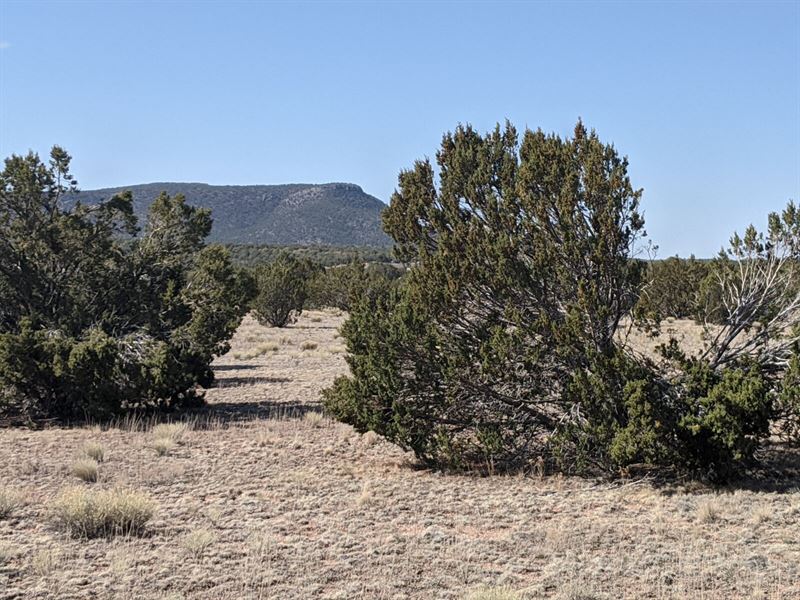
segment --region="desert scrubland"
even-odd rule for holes
[[[109,424],[0,429],[0,598],[159,598],[163,599],[288,598],[476,598],[800,598],[800,457],[784,450],[778,465],[769,446],[763,452],[760,471],[724,488],[633,473],[614,481],[525,472],[490,476],[445,474],[422,468],[412,456],[371,433],[361,434],[322,415],[318,393],[346,369],[343,340],[336,333],[345,316],[331,310],[306,312],[289,328],[266,328],[247,317],[233,339],[231,351],[213,363],[218,381],[207,393],[208,406],[200,411],[159,418],[179,424],[168,428],[150,419],[124,418]],[[141,494],[153,507],[152,517],[137,534],[78,538],[58,524],[56,509],[62,493],[71,490],[124,490]],[[692,325],[678,321],[665,324],[664,334],[692,335]],[[659,342],[640,335],[634,339],[642,346]]]

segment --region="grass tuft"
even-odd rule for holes
[[[22,494],[14,490],[7,488],[2,488],[0,491],[0,520],[10,517],[12,513],[22,506],[24,504]]]
[[[697,515],[699,522],[710,524],[719,521],[723,512],[718,500],[710,500],[701,504],[698,509]]]
[[[521,597],[515,592],[509,588],[505,587],[485,587],[474,591],[467,596],[467,600],[520,600]]]
[[[83,447],[82,451],[85,456],[94,460],[98,462],[103,462],[105,457],[105,449],[100,443],[96,442],[87,442]]]
[[[182,545],[193,557],[198,558],[216,541],[216,536],[210,531],[206,529],[197,529],[187,534],[182,541]]]
[[[81,459],[74,462],[71,468],[71,473],[76,477],[87,482],[96,482],[98,479],[98,462],[90,457],[85,459]]]
[[[140,534],[155,512],[155,505],[147,496],[135,491],[120,489],[93,491],[81,487],[65,489],[53,504],[53,518],[56,524],[74,537],[91,538],[118,535],[133,535]]]
[[[305,413],[304,417],[304,421],[310,425],[315,428],[321,427],[323,423],[324,419],[323,415],[319,412],[315,411],[310,411]]]
[[[157,440],[170,440],[176,444],[180,444],[188,431],[189,431],[189,425],[183,422],[177,422],[175,423],[162,423],[154,426],[152,430],[153,437]]]
[[[153,449],[155,450],[158,456],[165,456],[169,454],[177,445],[175,441],[169,438],[156,438],[152,444]]]

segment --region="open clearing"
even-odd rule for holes
[[[343,342],[336,334],[342,315],[321,311],[307,313],[289,329],[267,329],[247,318],[234,339],[231,352],[216,362],[218,386],[208,392],[209,409],[184,418],[190,429],[159,445],[150,423],[122,422],[114,426],[0,430],[0,493],[17,499],[4,519],[0,511],[0,598],[201,598],[205,599],[262,598],[582,598],[800,598],[800,477],[787,466],[780,477],[763,477],[733,488],[715,489],[695,484],[658,486],[643,480],[613,482],[564,477],[443,475],[418,468],[412,456],[370,434],[364,435],[320,416],[319,391],[346,370]],[[50,511],[55,496],[72,485],[100,489],[123,487],[145,492],[158,506],[144,536],[75,540],[53,526]],[[96,483],[79,480],[72,467],[88,454],[98,459]],[[498,595],[478,595],[492,588]]]

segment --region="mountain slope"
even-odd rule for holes
[[[380,215],[385,206],[379,199],[365,193],[358,185],[345,183],[227,186],[217,186],[199,183],[152,183],[113,188],[82,191],[73,196],[87,205],[129,189],[134,195],[134,209],[142,224],[150,203],[160,192],[165,191],[171,195],[182,193],[190,204],[211,209],[214,224],[209,241],[242,244],[316,244],[370,246],[389,246],[390,240],[380,227]]]

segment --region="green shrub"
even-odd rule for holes
[[[309,261],[299,260],[287,253],[282,253],[271,263],[258,267],[255,272],[256,287],[257,291],[253,304],[254,315],[261,324],[277,327],[282,327],[295,321],[302,312],[307,296],[307,284],[314,270],[313,266]]]
[[[123,193],[91,207],[68,200],[76,182],[69,173],[70,156],[55,146],[48,166],[32,153],[8,158],[0,177],[0,411],[34,417],[103,418],[132,407],[166,407],[198,401],[197,386],[207,386],[214,377],[209,365],[214,356],[227,350],[227,342],[246,311],[251,287],[247,276],[233,268],[228,251],[218,246],[203,247],[212,224],[209,211],[188,206],[183,197],[161,194],[153,203],[141,233],[133,213],[131,193]]]
[[[653,279],[641,271],[647,265],[630,257],[644,226],[638,210],[640,192],[633,189],[627,177],[627,162],[579,123],[571,140],[526,130],[521,145],[511,125],[482,136],[465,126],[445,136],[438,157],[440,180],[437,186],[432,165],[424,160],[400,175],[399,186],[384,216],[385,229],[396,241],[395,251],[410,267],[401,285],[358,297],[342,330],[350,372],[322,394],[327,412],[361,431],[373,431],[413,452],[428,465],[456,468],[534,463],[573,473],[600,468],[610,473],[640,463],[722,479],[737,474],[751,459],[769,432],[781,370],[771,356],[769,338],[760,338],[745,352],[714,348],[699,358],[686,358],[674,340],[663,349],[665,364],[650,362],[619,343],[618,327],[642,299],[640,285]],[[694,295],[710,277],[726,277],[739,268],[730,257],[710,265],[674,259],[657,266],[658,284],[665,290],[650,316],[685,316],[698,308]],[[785,378],[782,405],[788,415],[795,405],[795,376]],[[738,322],[745,330],[753,320]],[[749,265],[742,272],[760,273]]]
[[[543,457],[569,471],[590,464],[609,466],[608,449],[618,415],[624,413],[622,396],[625,380],[613,358],[619,354],[615,340],[616,327],[637,299],[641,267],[629,254],[644,225],[637,211],[640,192],[633,189],[626,175],[627,163],[579,124],[570,140],[526,130],[521,145],[511,125],[482,136],[467,126],[445,136],[438,157],[441,182],[435,186],[432,164],[424,160],[400,175],[399,188],[384,216],[385,229],[396,240],[395,253],[411,267],[400,290],[358,303],[342,331],[348,347],[352,377],[340,378],[324,396],[328,411],[362,430],[371,429],[410,449],[429,464],[459,467],[477,463],[497,466]]]
[[[704,311],[706,298],[701,291],[701,286],[710,273],[709,262],[697,260],[694,256],[684,260],[676,256],[662,260],[649,262],[643,277],[643,284],[641,293],[635,309],[637,315],[657,320],[669,317],[681,319],[688,318],[698,318]]]
[[[316,273],[308,283],[308,296],[306,304],[308,308],[337,308],[344,311],[350,311],[355,302],[362,296],[366,294],[372,296],[378,294],[386,287],[390,285],[401,276],[402,271],[387,265],[381,265],[376,263],[368,264],[356,260],[346,265],[330,267]]]

